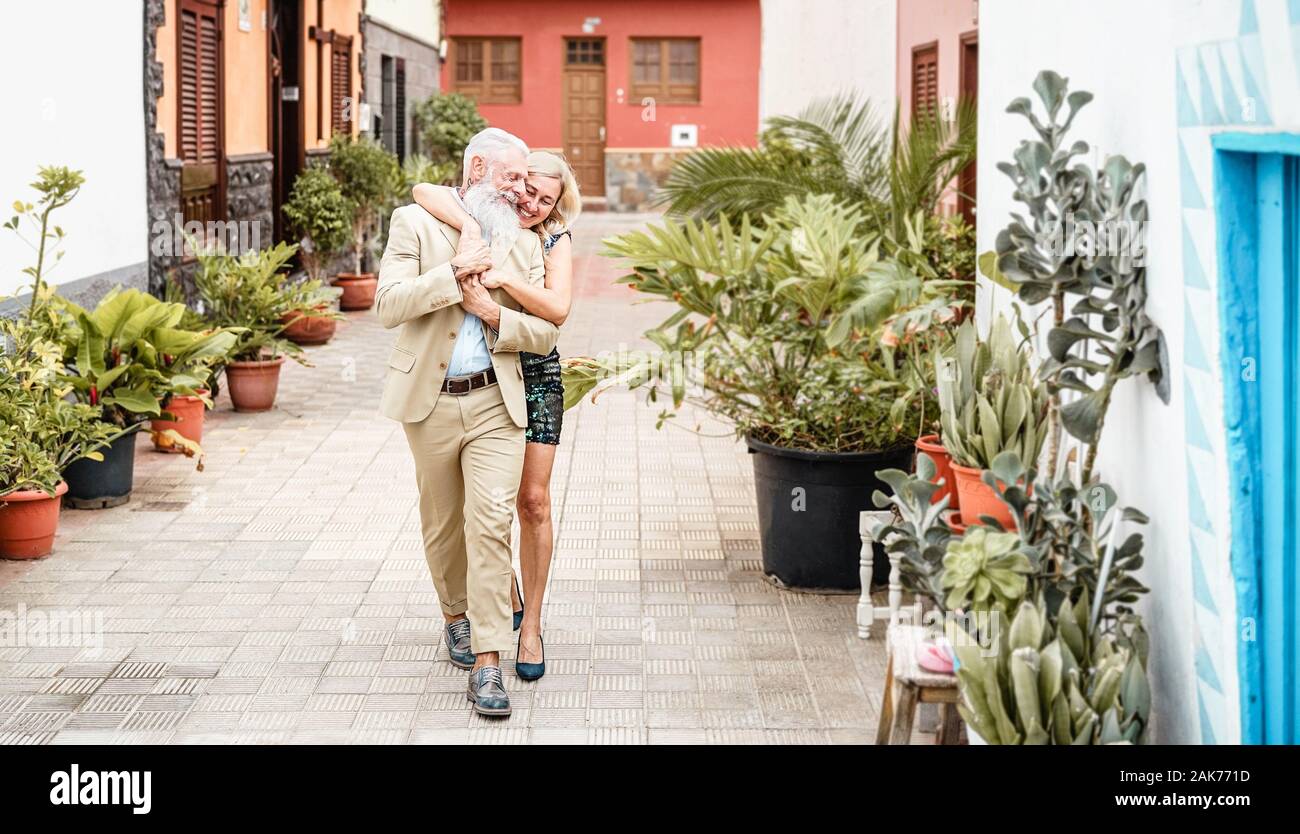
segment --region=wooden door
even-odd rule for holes
[[[603,196],[605,192],[604,152],[605,148],[605,42],[603,38],[568,38],[565,43],[564,65],[563,128],[564,153],[573,168],[583,194],[587,196]]]
[[[225,184],[223,130],[222,0],[181,0],[177,30],[179,66],[178,146],[182,167],[181,210],[185,221],[209,222],[225,219]]]
[[[978,46],[977,33],[973,32],[963,36],[961,43],[960,86],[962,99],[972,105],[976,105],[978,94]],[[976,223],[977,164],[973,160],[960,174],[958,187],[960,192],[958,207],[966,222],[972,226]]]
[[[911,111],[913,120],[925,112],[931,116],[937,115],[939,102],[938,83],[938,44],[936,42],[914,48],[912,56]]]
[[[302,81],[303,36],[300,11],[302,0],[272,0],[269,8],[270,18],[268,45],[269,74],[270,148],[273,155],[273,210],[276,241],[286,239],[287,233],[281,207],[291,194],[293,184],[304,165],[304,131]]]

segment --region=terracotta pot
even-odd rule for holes
[[[278,389],[280,374],[285,357],[281,356],[271,360],[253,361],[235,361],[226,366],[226,372],[229,391],[235,410],[239,412],[262,412],[270,410],[273,406]]]
[[[56,488],[55,497],[49,497],[44,492],[32,490],[19,491],[0,497],[0,556],[7,559],[33,559],[45,556],[51,552],[58,525],[62,497],[68,490],[67,484],[61,481]]]
[[[373,305],[377,284],[377,276],[373,273],[342,273],[336,276],[334,285],[343,291],[339,302],[341,311],[357,311],[369,309]]]
[[[993,489],[981,480],[983,469],[966,467],[951,461],[950,465],[955,476],[955,484],[960,505],[960,520],[963,525],[968,526],[980,523],[980,515],[992,516],[1007,530],[1014,529],[1014,522],[1010,509],[1001,500]],[[998,480],[999,487],[1006,487],[1002,482]]]
[[[307,346],[322,345],[328,342],[335,333],[337,323],[336,319],[328,317],[304,317],[287,326],[282,333],[284,337],[297,344]],[[281,322],[287,324],[301,313],[295,312],[286,314],[281,317]]]
[[[151,420],[151,431],[160,432],[170,429],[174,430],[183,437],[197,444],[201,442],[206,406],[201,398],[196,396],[173,396],[169,404],[164,410],[175,415],[177,420],[157,419]],[[156,439],[153,444],[158,452],[179,453],[177,449],[159,446]]]
[[[950,496],[948,507],[953,510],[959,507],[959,502],[954,477],[951,466],[951,458],[949,454],[940,442],[940,437],[935,433],[918,438],[915,445],[918,453],[923,452],[929,456],[934,462],[936,467],[936,474],[931,483],[938,483],[941,478],[944,486],[932,496],[932,504],[938,503],[946,496]]]

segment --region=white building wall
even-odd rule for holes
[[[365,12],[368,16],[380,21],[401,32],[434,45],[438,44],[439,36],[440,5],[438,0],[366,0]]]
[[[1129,380],[1117,389],[1099,454],[1099,469],[1125,502],[1148,512],[1145,613],[1152,638],[1151,672],[1157,707],[1155,738],[1163,742],[1238,742],[1241,734],[1236,650],[1239,631],[1229,553],[1230,533],[1220,362],[1211,134],[1221,130],[1300,130],[1300,94],[1294,57],[1300,50],[1300,21],[1289,19],[1287,0],[1099,0],[1084,7],[1067,0],[987,0],[980,4],[981,59],[978,238],[981,252],[992,248],[1011,211],[1024,208],[1011,200],[1011,182],[996,169],[1031,132],[1024,119],[1003,112],[1013,97],[1033,95],[1030,85],[1039,69],[1053,69],[1097,96],[1079,117],[1070,137],[1093,145],[1092,164],[1115,152],[1147,164],[1149,313],[1166,334],[1172,367],[1172,403],[1164,406],[1146,381]],[[1010,293],[985,282],[980,293],[979,320],[1010,305]],[[1246,123],[1244,101],[1253,88],[1260,123]]]
[[[762,0],[762,32],[760,86],[760,122],[774,115],[796,115],[811,99],[853,89],[871,98],[884,119],[892,118],[895,97],[896,23],[896,0]]]
[[[7,5],[5,25],[0,26],[0,77],[6,78],[6,119],[0,163],[0,210],[8,221],[14,200],[36,201],[30,186],[40,165],[64,165],[83,171],[87,181],[75,201],[56,215],[56,221],[67,233],[65,257],[49,277],[55,285],[119,270],[124,278],[143,269],[148,247],[143,100],[143,0],[116,0],[110,3],[90,3],[79,0],[45,0]],[[0,296],[12,295],[28,283],[20,268],[36,263],[34,252],[10,231],[0,229]]]

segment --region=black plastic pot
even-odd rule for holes
[[[133,431],[118,438],[98,451],[103,455],[103,461],[96,461],[86,458],[76,461],[67,467],[63,475],[69,487],[64,499],[65,504],[76,509],[98,509],[116,506],[126,503],[133,487],[134,464],[136,436],[138,432]]]
[[[911,470],[913,450],[911,442],[888,451],[865,453],[822,453],[787,449],[746,438],[753,462],[763,564],[766,575],[782,587],[811,592],[855,592],[860,590],[859,565],[860,551],[859,512],[873,508],[872,495],[876,489],[888,491],[888,486],[876,479],[876,471],[891,468]],[[888,582],[889,562],[881,546],[876,544],[872,583],[881,584]]]

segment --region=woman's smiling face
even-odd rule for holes
[[[526,181],[525,194],[516,205],[516,211],[522,228],[532,228],[542,223],[549,218],[560,196],[562,185],[561,179],[554,177],[529,174]]]

